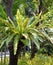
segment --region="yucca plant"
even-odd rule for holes
[[[20,13],[20,11],[18,10],[16,15],[15,18],[16,19],[14,23],[12,20],[8,17],[8,20],[4,20],[4,19],[0,18],[1,25],[0,25],[0,35],[1,35],[1,38],[0,38],[0,49],[4,45],[5,42],[7,47],[9,48],[9,52],[10,52],[10,62],[9,65],[17,65],[18,57],[22,49],[26,45],[30,46],[32,40],[33,43],[35,43],[38,49],[40,49],[40,44],[39,44],[39,41],[38,41],[37,36],[41,36],[41,37],[46,38],[52,43],[51,39],[50,38],[46,33],[41,30],[40,30],[42,27],[46,27],[48,25],[48,23],[45,24],[45,25],[42,26],[42,25],[40,27],[39,26],[37,27],[36,24],[41,21],[44,20],[44,17],[41,18],[40,20],[41,13],[38,16],[34,16],[35,17],[35,20],[32,23],[30,18],[27,18],[23,16]],[[47,24],[47,25],[46,24]]]

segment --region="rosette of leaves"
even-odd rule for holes
[[[43,19],[40,19],[41,13],[37,16],[33,16],[35,17],[35,19],[32,23],[31,19],[32,20],[31,18],[26,18],[20,14],[20,12],[18,9],[16,16],[15,17],[16,21],[14,23],[8,16],[8,20],[6,20],[2,18],[0,18],[1,25],[0,26],[0,36],[1,34],[0,43],[0,49],[4,44],[5,42],[6,44],[7,48],[9,44],[13,39],[14,50],[14,54],[16,54],[17,46],[19,42],[19,40],[25,44],[26,45],[30,46],[31,42],[31,41],[35,43],[38,49],[40,49],[40,46],[37,36],[38,35],[44,38],[46,38],[50,41],[51,41],[49,37],[47,34],[40,30],[40,27],[39,30],[36,26],[37,23]],[[24,40],[23,38],[24,36]],[[44,27],[44,26],[43,25],[43,27]],[[40,39],[41,41],[41,38]],[[53,42],[51,42],[51,43],[52,43]]]

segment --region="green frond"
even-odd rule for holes
[[[10,19],[10,18],[9,16],[8,19],[12,25],[14,28],[15,26],[14,22]]]
[[[17,34],[14,38],[14,56],[16,53],[18,45],[19,37]]]
[[[31,23],[32,24],[27,27],[32,28],[36,27],[36,25],[37,23],[42,21],[44,19],[42,18],[43,19],[40,18],[41,14],[37,16],[36,15],[35,20]]]
[[[6,41],[6,44],[8,46],[9,43],[12,41],[13,41],[13,44],[14,44],[14,54],[16,54],[18,44],[19,40],[21,40],[21,42],[23,42],[25,45],[29,45],[30,47],[31,41],[34,43],[34,42],[38,49],[40,49],[40,44],[38,40],[40,40],[41,42],[44,42],[42,41],[42,38],[44,39],[46,39],[49,41],[53,44],[52,40],[50,39],[50,36],[48,34],[46,34],[46,32],[42,30],[42,28],[48,27],[49,29],[51,27],[53,28],[53,21],[52,21],[53,19],[50,20],[50,22],[47,22],[48,20],[47,19],[48,19],[48,16],[46,16],[46,14],[45,15],[41,15],[41,13],[39,15],[35,17],[35,16],[31,18],[26,18],[20,14],[21,14],[19,10],[17,11],[17,14],[16,14],[16,21],[15,22],[16,22],[16,26],[14,22],[8,17],[8,20],[5,20],[6,19],[0,18],[0,22],[2,23],[0,24],[0,32],[1,33],[0,36],[2,37],[0,38],[0,49]],[[37,23],[42,21],[42,23],[39,26],[36,26]],[[25,39],[20,38],[23,36]],[[42,37],[41,39],[40,37]],[[45,19],[44,19],[45,16]],[[41,36],[39,37],[39,36]],[[46,19],[46,20],[45,19]],[[8,21],[9,20],[9,21]],[[38,36],[38,37],[37,37]],[[40,38],[40,39],[39,38]]]
[[[8,45],[13,39],[15,34],[9,34],[7,38],[6,39],[6,44],[8,47]]]
[[[19,30],[16,28],[12,28],[11,31],[16,34],[19,34]]]
[[[23,23],[23,27],[26,28],[27,24],[28,26],[29,18],[26,18]]]
[[[37,47],[37,49],[40,49],[40,44],[37,38],[36,39],[32,33],[31,34],[33,35],[30,35],[31,40],[34,44],[35,42],[35,44]]]
[[[49,35],[44,32],[41,32],[44,37],[53,44],[53,43]]]
[[[16,17],[16,21],[18,26],[18,29],[21,33],[23,26],[23,20],[22,22],[23,18],[23,17],[20,13],[19,9],[18,9]]]
[[[29,37],[27,33],[23,33],[22,36],[23,36],[27,39],[29,39]]]
[[[0,40],[0,50],[4,44],[5,41],[2,42],[2,44]]]
[[[6,27],[12,28],[13,27],[8,21],[3,19],[3,18],[0,17],[1,24],[2,22],[5,26],[6,24]],[[1,25],[1,27],[2,27],[2,26]]]
[[[0,50],[4,44],[6,40],[7,39],[0,41]]]

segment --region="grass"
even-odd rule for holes
[[[34,58],[31,60],[30,59],[30,55],[26,54],[26,56],[24,58],[23,56],[20,58],[19,59],[18,65],[53,65],[53,56],[49,56],[44,54],[36,54]],[[2,63],[2,64],[1,63],[0,61],[0,65],[7,65],[8,65],[8,60],[7,59],[9,58],[6,58],[6,64],[4,64],[3,60]]]

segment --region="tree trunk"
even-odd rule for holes
[[[18,60],[18,56],[14,55],[14,49],[12,44],[10,44],[9,47],[10,56],[9,61],[9,65],[17,65]]]
[[[10,55],[10,61],[9,65],[17,65],[18,61],[18,57],[15,55]]]
[[[9,65],[18,65],[18,59],[22,49],[24,45],[19,39],[19,42],[17,48],[16,55],[14,55],[14,48],[13,44],[10,44],[9,47],[10,57],[9,61]],[[13,43],[12,41],[11,43]]]

